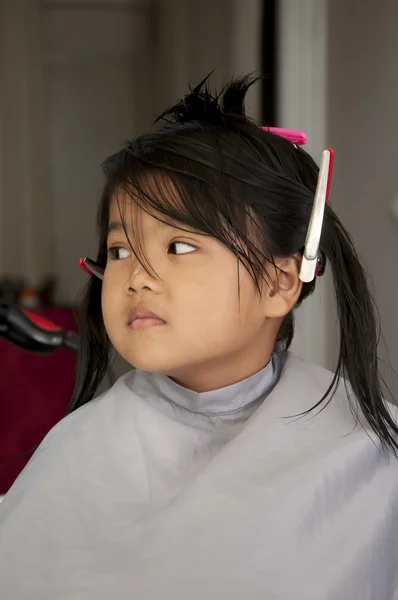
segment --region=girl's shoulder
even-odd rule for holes
[[[287,351],[282,358],[283,364],[279,381],[275,389],[274,403],[280,406],[280,416],[293,416],[298,430],[312,430],[317,438],[338,438],[348,436],[352,433],[372,441],[379,445],[379,441],[365,416],[349,382],[341,377],[333,386],[335,375],[332,371],[318,365],[306,361]],[[398,424],[398,407],[384,400],[385,406],[393,421]]]

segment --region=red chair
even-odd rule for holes
[[[31,457],[31,453],[17,460],[16,458],[38,445],[49,431],[64,415],[74,388],[76,368],[76,354],[62,347],[52,354],[39,355],[29,352],[0,336],[0,495],[7,491]],[[46,319],[66,331],[77,331],[73,309],[69,308],[50,307],[31,310],[36,315]]]

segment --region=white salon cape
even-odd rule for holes
[[[0,505],[0,600],[343,600],[398,600],[398,460],[382,453],[375,437],[355,423],[342,385],[326,409],[300,419],[290,418],[316,405],[330,384],[332,374],[287,354],[274,357],[267,367],[248,379],[217,391],[197,393],[184,389],[165,376],[135,370],[120,378],[111,390],[66,417],[51,431]]]

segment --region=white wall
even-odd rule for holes
[[[376,3],[368,1],[359,3],[334,0],[330,2],[329,29],[329,60],[328,83],[329,88],[328,137],[336,152],[333,197],[336,211],[353,236],[356,247],[369,270],[375,290],[375,296],[380,312],[385,338],[393,368],[398,369],[398,223],[391,218],[389,211],[394,196],[398,191],[398,2],[391,0]],[[388,360],[386,348],[380,345],[380,355],[384,360]]]
[[[71,3],[54,0],[45,3],[45,23],[46,75],[49,109],[52,195],[55,233],[55,264],[59,279],[58,300],[69,303],[74,301],[86,278],[85,274],[76,266],[79,256],[95,256],[97,247],[95,225],[96,209],[103,182],[100,164],[109,154],[118,150],[123,142],[136,136],[149,126],[152,115],[148,101],[144,106],[141,97],[146,97],[150,75],[148,46],[150,3],[126,2],[122,3],[113,1]]]

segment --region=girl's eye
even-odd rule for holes
[[[108,260],[121,260],[129,257],[129,251],[125,248],[115,246],[117,247],[113,247],[108,250]]]
[[[171,251],[170,253],[179,255],[180,254],[184,254],[192,252],[197,249],[196,248],[196,247],[192,245],[185,242],[183,242],[175,241],[170,244],[169,249],[169,250],[174,247],[176,250],[175,252]],[[182,251],[178,250],[178,248],[182,248]]]

